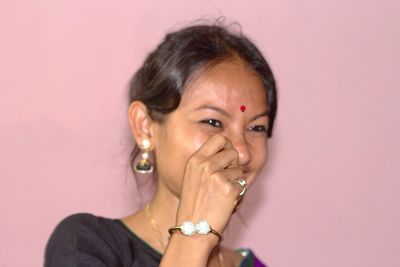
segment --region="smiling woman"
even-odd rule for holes
[[[168,34],[161,44],[148,56],[143,65],[135,74],[130,85],[130,103],[128,115],[133,137],[137,145],[131,155],[133,169],[138,173],[153,173],[157,183],[157,189],[153,199],[137,212],[124,218],[110,219],[87,214],[75,214],[63,220],[54,231],[47,245],[45,266],[245,266],[264,266],[255,256],[251,250],[238,249],[234,250],[224,247],[219,244],[232,215],[245,195],[246,187],[252,184],[268,157],[268,138],[271,137],[277,106],[275,82],[269,66],[255,45],[240,33],[233,33],[220,24],[193,26]]]

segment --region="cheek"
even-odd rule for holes
[[[211,137],[217,133],[212,131],[208,128],[203,125],[194,123],[189,123],[183,127],[179,130],[181,134],[179,137],[179,142],[183,143],[180,147],[183,154],[185,154],[185,158],[186,160],[195,152]]]
[[[157,166],[159,178],[163,179],[170,189],[171,190],[178,194],[181,181],[183,177],[184,171],[187,161],[193,153],[199,149],[210,136],[206,132],[202,131],[195,127],[188,125],[181,125],[175,124],[174,126],[164,128],[158,139],[158,147],[156,152]]]
[[[184,129],[180,135],[176,135],[174,139],[174,147],[170,149],[173,151],[171,156],[174,158],[177,163],[180,174],[180,177],[183,177],[184,169],[186,165],[187,161],[192,155],[194,153],[211,137],[209,133],[200,130],[195,127],[190,127],[190,129]]]
[[[257,146],[252,148],[252,162],[251,167],[252,171],[250,175],[247,177],[247,181],[250,187],[257,178],[260,172],[266,163],[268,158],[268,147],[266,143],[262,141],[262,145],[261,143]]]
[[[265,142],[260,142],[260,144],[254,147],[253,152],[253,158],[254,166],[257,172],[257,174],[260,170],[266,163],[268,159],[269,153],[268,145],[268,141],[263,141]]]
[[[263,159],[262,165],[266,164],[267,161],[269,156],[269,150],[268,141],[266,141],[264,147],[262,154],[263,156],[262,161]]]
[[[185,146],[182,148],[182,152],[183,150],[185,154],[185,158],[187,161],[189,157],[194,153],[208,140],[210,136],[209,135],[199,131],[194,131],[196,132],[192,132],[192,134],[188,135],[185,142]]]

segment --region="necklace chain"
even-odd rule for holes
[[[150,221],[151,227],[153,231],[157,236],[159,242],[162,248],[165,250],[166,246],[163,241],[162,239],[162,235],[161,234],[160,229],[157,224],[154,218],[151,213],[150,208],[150,203],[149,201],[146,205],[145,210],[146,215],[149,221]],[[219,263],[221,267],[224,267],[224,260],[223,255],[219,249],[218,253],[218,257]]]
[[[146,215],[147,216],[149,220],[153,231],[157,236],[159,242],[162,248],[165,250],[166,246],[163,241],[162,238],[162,236],[158,226],[154,218],[151,213],[150,208],[150,202],[148,202],[145,207]]]

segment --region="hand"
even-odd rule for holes
[[[214,135],[208,140],[196,151],[192,155],[188,160],[185,169],[182,183],[180,203],[178,209],[176,222],[178,225],[187,220],[196,223],[201,220],[206,220],[212,228],[222,234],[227,225],[239,199],[238,197],[243,188],[239,184],[233,181],[243,178],[243,173],[238,164],[238,152],[233,146],[230,140],[221,135]]]

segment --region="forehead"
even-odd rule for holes
[[[220,63],[208,70],[202,72],[190,82],[188,87],[183,92],[180,105],[182,108],[198,106],[207,103],[217,105],[228,110],[243,105],[259,110],[266,110],[266,95],[263,82],[258,73],[251,69],[241,60],[234,60],[230,61],[225,61]]]

